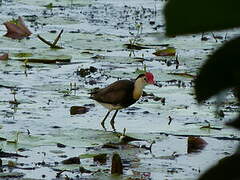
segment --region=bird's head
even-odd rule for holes
[[[143,74],[141,74],[135,79],[137,80],[144,86],[148,84],[155,84],[155,82],[153,74],[151,72],[147,72]]]
[[[155,84],[155,82],[153,74],[150,72],[146,72],[145,75],[144,81],[145,80],[147,84]]]
[[[141,74],[136,78],[134,85],[133,96],[133,97],[136,101],[137,100],[142,96],[143,90],[144,87],[149,84],[155,84],[155,82],[153,74],[149,72],[145,72],[147,73]]]

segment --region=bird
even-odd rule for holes
[[[142,97],[144,87],[149,84],[155,84],[154,75],[150,72],[146,72],[139,75],[138,76],[135,80],[129,80],[125,79],[123,80],[119,80],[111,84],[104,88],[98,89],[93,90],[90,94],[90,99],[92,99],[103,106],[108,109],[108,111],[104,118],[101,122],[101,124],[105,131],[106,131],[105,125],[105,121],[111,112],[115,110],[115,112],[110,121],[113,131],[116,131],[114,124],[114,120],[119,110],[122,109],[126,108],[133,104],[140,99],[141,95]]]

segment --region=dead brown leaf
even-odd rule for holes
[[[22,39],[31,35],[32,34],[25,24],[22,18],[22,17],[19,16],[18,19],[14,19],[10,21],[9,21],[2,23],[6,26],[7,30],[7,34],[6,32],[5,36],[13,39]]]
[[[188,153],[197,152],[203,149],[204,149],[204,148],[207,144],[207,142],[201,138],[199,137],[189,136],[188,139],[188,146],[187,151]]]
[[[8,60],[9,58],[9,57],[8,53],[4,53],[4,54],[0,56],[0,60]]]

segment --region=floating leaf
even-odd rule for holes
[[[0,137],[0,141],[7,141],[7,139],[6,138]]]
[[[88,67],[90,68],[85,68],[77,69],[76,74],[80,76],[80,77],[84,77],[90,75],[92,73],[97,72],[97,68],[96,68],[92,66]]]
[[[92,173],[92,171],[84,168],[82,165],[81,167],[79,167],[80,174],[81,173]]]
[[[107,154],[103,153],[105,154],[98,154],[94,156],[93,157],[93,161],[96,162],[100,163],[101,164],[105,164],[107,160]]]
[[[194,1],[188,0],[169,0],[165,7],[164,11],[166,23],[166,35],[176,35],[192,33],[199,33],[207,31],[219,30],[228,28],[239,27],[240,25],[240,10],[239,12],[240,1],[232,0],[227,1],[225,0],[210,0],[212,1],[204,0],[198,0]]]
[[[155,50],[157,51],[153,53],[154,55],[159,56],[175,56],[176,54],[176,49],[172,47],[169,47],[165,49],[161,49]]]
[[[24,156],[16,153],[11,153],[0,151],[0,157],[8,158],[12,157],[10,158],[15,157],[26,157],[28,156]]]
[[[124,128],[123,131],[123,133],[116,133],[115,136],[116,134],[119,138],[119,144],[128,144],[128,142],[135,141],[145,141],[143,139],[139,139],[134,137],[128,136],[126,134],[126,128]]]
[[[200,129],[209,129],[218,130],[222,130],[222,128],[214,127],[212,127],[209,123],[208,125],[200,127]]]
[[[82,154],[79,156],[81,159],[85,159],[92,158],[95,156],[96,156],[96,154],[92,154],[86,153],[87,154]]]
[[[61,148],[65,148],[67,146],[61,143],[57,143],[57,147]]]
[[[61,62],[65,63],[63,62],[69,63],[71,60],[72,56],[68,55],[47,55],[43,56],[32,56],[28,58],[27,57],[27,61],[33,63],[37,63],[54,64],[60,62]],[[13,59],[21,61],[25,61],[26,59],[25,57],[11,57],[11,59]]]
[[[2,23],[6,26],[7,30],[7,34],[6,32],[5,36],[13,39],[22,39],[31,35],[32,34],[25,24],[24,23],[22,17],[18,17],[18,19],[15,19],[11,21],[6,22]]]
[[[18,53],[14,54],[14,56],[22,58],[32,57],[34,55],[32,53],[28,53],[20,52],[22,53]]]
[[[142,147],[132,144],[124,144],[121,142],[117,143],[106,143],[102,145],[102,148],[113,149],[129,149],[136,148],[140,148]]]
[[[69,158],[65,160],[62,161],[62,163],[66,165],[67,164],[80,164],[80,158],[78,157],[73,157]]]
[[[83,114],[89,111],[89,108],[87,108],[83,106],[72,106],[70,109],[70,114],[73,115],[79,114]]]
[[[140,44],[134,44],[128,43],[130,44],[124,44],[124,46],[128,49],[140,50],[143,49],[148,49],[150,48]]]
[[[17,164],[15,161],[10,161],[12,160],[8,161],[7,166],[10,168],[15,168]]]
[[[207,142],[201,138],[200,137],[196,137],[190,136],[188,138],[188,146],[187,151],[188,153],[197,152],[203,149],[207,144]]]
[[[173,75],[180,76],[188,78],[196,78],[196,76],[188,73],[168,73],[169,75]]]
[[[48,9],[52,9],[54,7],[53,4],[54,3],[50,3],[46,5],[43,6],[46,7]]]
[[[197,102],[201,102],[222,91],[226,89],[234,87],[238,87],[240,83],[240,70],[239,72],[240,64],[240,55],[239,51],[240,47],[240,39],[239,37],[235,39],[228,42],[223,46],[218,49],[205,63],[201,68],[197,76],[195,83],[195,91]]]
[[[114,153],[112,159],[111,174],[116,174],[118,175],[123,174],[123,167],[120,155],[118,153]]]
[[[0,173],[0,178],[15,178],[13,179],[17,178],[20,178],[24,176],[25,174],[24,173],[14,172],[3,172],[5,173]]]
[[[8,53],[4,53],[4,54],[0,56],[0,60],[8,60],[9,58],[9,57]]]

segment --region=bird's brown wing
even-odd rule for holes
[[[99,102],[113,104],[121,104],[125,103],[126,99],[131,98],[132,98],[132,94],[134,86],[134,82],[129,80],[119,80],[102,89],[96,90],[95,92],[91,93],[91,98]]]

